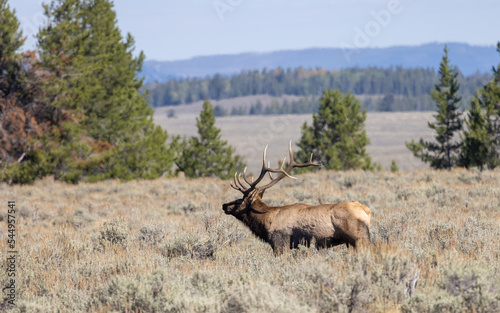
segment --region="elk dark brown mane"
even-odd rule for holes
[[[329,204],[312,205],[299,203],[276,207],[269,206],[261,200],[264,192],[285,177],[296,179],[290,175],[291,170],[295,168],[321,165],[312,162],[312,153],[309,162],[302,164],[296,164],[294,160],[290,142],[289,150],[290,162],[284,170],[285,159],[279,162],[279,168],[270,168],[266,163],[266,145],[263,156],[263,165],[259,177],[255,180],[248,180],[246,176],[246,167],[242,175],[236,173],[231,187],[243,193],[243,198],[224,204],[223,209],[226,214],[232,215],[249,227],[257,237],[270,244],[275,254],[280,254],[285,250],[296,248],[300,244],[310,245],[311,241],[315,240],[317,248],[325,248],[342,244],[355,247],[362,243],[370,242],[369,226],[370,222],[370,209],[357,202],[344,202]],[[267,173],[272,181],[262,186],[257,186]],[[279,173],[275,179],[271,173]]]

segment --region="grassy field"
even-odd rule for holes
[[[303,202],[312,204],[356,200],[370,207],[372,212],[371,234],[374,245],[356,252],[342,246],[326,250],[302,248],[278,257],[274,256],[269,246],[255,238],[245,226],[221,210],[222,203],[236,199],[240,194],[230,188],[228,181],[213,179],[187,180],[180,178],[130,182],[107,181],[94,184],[66,185],[48,178],[31,186],[8,186],[0,183],[0,230],[1,282],[6,283],[7,200],[15,200],[17,205],[16,222],[18,257],[16,265],[16,288],[17,304],[11,312],[398,312],[500,312],[500,172],[482,172],[466,171],[440,172],[424,170],[395,173],[383,172],[321,172],[299,175],[297,181],[285,180],[268,191],[263,199],[273,205]],[[415,292],[410,298],[405,288],[418,269],[421,273]]]
[[[237,153],[244,156],[251,171],[258,172],[262,161],[262,152],[266,144],[269,144],[268,160],[276,161],[288,155],[288,143],[291,139],[295,144],[301,139],[301,126],[305,121],[311,126],[312,114],[304,115],[248,116],[221,117],[217,118],[216,126],[221,129],[222,138],[227,141],[235,148]],[[366,124],[367,134],[371,141],[367,149],[373,160],[381,164],[383,168],[388,169],[392,160],[396,161],[401,170],[426,169],[428,166],[412,155],[405,145],[405,141],[417,140],[422,137],[428,140],[434,135],[427,125],[427,121],[432,119],[433,112],[399,112],[397,113],[368,113]],[[192,136],[197,135],[196,118],[199,114],[201,103],[196,105],[176,107],[176,118],[167,118],[167,112],[171,107],[156,109],[154,117],[156,123],[164,128],[171,134],[177,134],[183,136]]]

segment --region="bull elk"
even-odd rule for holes
[[[269,206],[261,200],[265,191],[286,177],[297,179],[289,174],[293,168],[297,168],[321,165],[312,162],[312,153],[309,162],[302,164],[295,164],[290,142],[289,151],[290,161],[287,167],[283,169],[286,158],[279,162],[279,168],[270,168],[266,163],[266,145],[263,155],[263,165],[259,177],[255,180],[248,180],[246,174],[246,167],[242,174],[236,173],[231,187],[242,192],[243,198],[222,205],[226,214],[232,215],[249,227],[253,234],[270,244],[275,254],[281,254],[284,250],[296,248],[300,243],[309,246],[314,238],[317,248],[325,248],[343,244],[355,247],[361,243],[370,241],[369,225],[370,221],[370,209],[357,202],[343,202],[332,204],[311,205],[299,203],[275,207]],[[262,186],[258,186],[266,175],[269,174],[270,182]],[[271,173],[279,174],[276,178]]]

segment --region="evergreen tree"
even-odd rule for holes
[[[467,128],[463,133],[462,138],[464,142],[461,153],[461,165],[468,168],[473,167],[478,167],[482,170],[485,167],[492,169],[500,166],[500,63],[497,68],[493,68],[494,78],[487,84],[477,92],[475,97],[471,100],[471,104],[468,111],[468,118],[466,122]],[[497,50],[500,54],[500,41],[497,45]]]
[[[390,170],[390,171],[394,173],[399,171],[399,168],[396,161],[394,159],[391,161]]]
[[[18,52],[22,45],[24,40],[22,37],[22,33],[19,27],[19,22],[13,11],[11,10],[7,0],[0,0],[0,67],[0,75],[2,76],[2,80],[0,83],[0,90],[3,96],[8,95],[10,88],[10,82],[15,81],[12,77],[18,71],[17,60],[19,56]]]
[[[344,96],[339,90],[325,90],[320,100],[321,103],[317,114],[313,114],[313,125],[309,126],[305,122],[302,127],[302,137],[298,145],[301,149],[297,154],[297,159],[302,160],[307,160],[312,151],[315,161],[322,164],[328,169],[341,170],[356,169],[360,169],[372,170],[374,167],[369,156],[366,151],[366,147],[369,143],[364,126],[366,118],[366,110],[361,111],[361,103],[350,93]]]
[[[486,114],[481,106],[479,93],[473,98],[467,112],[467,118],[465,122],[467,127],[461,135],[463,143],[460,156],[459,165],[468,168],[477,167],[483,170],[484,166],[487,165],[491,147],[493,147],[493,141],[488,131],[488,124]]]
[[[435,85],[435,89],[431,91],[431,99],[437,103],[437,113],[434,117],[436,121],[433,123],[429,122],[428,126],[436,132],[435,141],[431,142],[425,141],[421,138],[418,142],[412,141],[405,144],[413,154],[425,162],[430,163],[431,167],[437,169],[450,169],[457,166],[458,157],[461,143],[453,139],[456,133],[462,129],[461,111],[459,111],[461,98],[458,94],[459,86],[457,79],[457,74],[454,69],[450,66],[448,56],[448,50],[445,45],[444,52],[440,66],[439,73],[440,78],[439,83]]]
[[[109,178],[131,179],[142,178],[155,178],[170,170],[173,163],[174,153],[166,148],[167,133],[153,123],[152,117],[153,111],[147,104],[146,97],[139,92],[143,81],[136,76],[141,69],[144,56],[142,52],[136,57],[133,55],[134,41],[130,33],[124,41],[118,28],[115,14],[112,3],[108,0],[59,0],[43,6],[50,23],[38,33],[40,61],[47,73],[47,83],[43,84],[47,92],[47,99],[53,106],[70,112],[72,120],[64,125],[60,140],[67,143],[53,153],[57,163],[55,175],[56,179],[75,182],[83,178],[92,181]]]
[[[179,171],[183,171],[187,177],[193,178],[198,177],[218,177],[224,179],[230,178],[237,170],[241,170],[245,165],[242,159],[239,155],[234,155],[234,149],[227,145],[227,141],[221,140],[220,130],[215,125],[214,109],[209,101],[205,99],[200,116],[196,121],[199,137],[192,137],[188,141],[184,140],[181,150],[182,152],[176,164],[177,164]]]
[[[378,106],[378,111],[387,112],[396,111],[394,107],[395,102],[395,98],[394,94],[386,94]]]
[[[487,127],[488,133],[491,139],[491,145],[488,151],[487,166],[492,169],[500,166],[500,64],[495,68],[493,68],[494,78],[480,90],[481,97],[480,98],[481,104],[484,109],[487,122]],[[500,54],[500,41],[497,45],[497,50]]]
[[[24,125],[21,121],[23,115],[17,103],[17,96],[22,79],[21,66],[19,60],[21,56],[18,52],[23,43],[21,31],[19,29],[19,22],[14,13],[10,8],[7,0],[0,0],[0,122],[0,166],[9,164],[21,156],[25,147],[25,138],[21,138],[12,132],[23,130]],[[17,119],[20,123],[15,123]]]
[[[57,111],[39,100],[41,90],[36,81],[36,58],[33,52],[19,53],[24,40],[19,29],[19,22],[6,0],[0,0],[0,181],[11,183],[32,183],[35,179],[45,176],[53,170],[52,163],[46,152],[47,144],[43,138],[49,138],[59,127],[59,121],[54,119],[53,115],[59,115]]]
[[[227,110],[220,106],[221,105],[216,105],[214,109],[214,116],[217,117],[223,117],[227,115]]]

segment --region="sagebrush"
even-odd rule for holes
[[[46,178],[30,186],[0,186],[0,199],[16,200],[19,255],[17,274],[17,304],[11,312],[320,312],[498,312],[500,305],[499,283],[500,263],[500,171],[477,172],[456,170],[451,172],[424,171],[412,172],[322,172],[300,175],[297,181],[286,180],[264,195],[270,205],[280,205],[302,201],[312,204],[356,200],[370,207],[372,212],[371,235],[374,246],[354,252],[342,246],[320,250],[303,247],[275,258],[270,247],[254,237],[243,224],[222,212],[221,205],[240,196],[229,187],[228,181],[207,178],[192,180],[162,178],[157,180],[126,182],[110,181],[93,184],[69,185]],[[418,269],[421,273],[414,292],[410,298],[408,284]],[[6,251],[6,228],[3,222],[0,231],[1,251]],[[0,220],[6,220],[6,204],[0,212]],[[5,263],[2,261],[1,278],[5,283]]]

